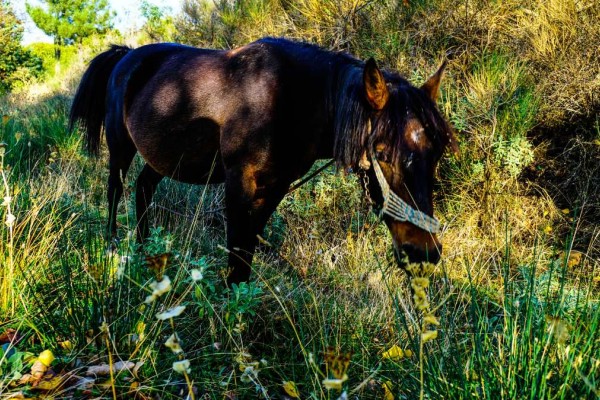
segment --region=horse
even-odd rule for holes
[[[206,49],[171,43],[149,44],[136,49],[114,45],[91,61],[80,82],[70,110],[69,130],[82,129],[89,154],[98,155],[103,130],[109,153],[107,236],[117,239],[116,215],[125,177],[137,151],[145,162],[136,182],[135,197],[138,241],[142,242],[148,234],[147,208],[160,181],[165,177],[192,184],[224,184],[229,275],[228,285],[250,280],[252,260],[259,238],[269,218],[294,182],[306,174],[317,159],[334,159],[337,168],[360,174],[364,193],[378,209],[391,234],[397,262],[402,268],[406,263],[439,262],[442,247],[437,237],[440,223],[433,215],[433,190],[436,167],[446,148],[457,149],[453,131],[435,105],[445,63],[420,87],[413,86],[396,72],[379,68],[373,58],[362,61],[344,52],[333,52],[314,45],[281,38],[265,38],[232,50]]]

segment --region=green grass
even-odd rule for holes
[[[539,126],[556,126],[596,109],[598,99],[584,95],[594,90],[593,68],[586,45],[597,35],[597,6],[579,9],[560,2],[473,2],[456,4],[442,1],[398,2],[383,1],[297,2],[255,0],[231,7],[224,3],[199,10],[198,20],[175,20],[178,33],[188,42],[221,47],[241,44],[266,34],[298,37],[364,57],[373,56],[420,84],[444,57],[451,59],[439,106],[457,130],[462,154],[442,160],[436,194],[436,212],[444,224],[444,257],[431,279],[429,298],[440,322],[437,339],[425,344],[420,362],[421,313],[415,310],[408,276],[394,264],[388,230],[368,209],[356,178],[329,169],[284,199],[263,233],[266,240],[254,260],[252,281],[230,290],[225,287],[226,263],[222,188],[185,185],[166,180],[161,183],[151,210],[152,237],[143,250],[134,241],[134,181],[142,162],[137,158],[128,176],[118,216],[120,245],[116,253],[107,253],[103,234],[105,221],[106,153],[96,161],[82,154],[79,134],[65,132],[72,82],[82,65],[63,66],[51,80],[0,100],[0,142],[7,143],[2,165],[2,197],[10,196],[10,207],[0,206],[0,336],[8,328],[18,329],[23,340],[0,351],[0,398],[22,391],[27,397],[45,394],[60,398],[112,398],[114,392],[123,398],[185,398],[190,388],[185,376],[174,371],[172,363],[184,358],[191,362],[188,376],[198,398],[284,398],[283,381],[294,381],[302,399],[338,399],[344,391],[350,399],[417,398],[423,386],[424,398],[467,399],[586,399],[600,397],[600,295],[594,161],[600,129],[563,125],[559,134],[579,132],[559,156],[548,151],[555,137],[535,136]],[[47,348],[54,352],[53,371],[84,376],[87,367],[124,360],[137,363],[136,370],[97,378],[89,389],[75,388],[76,378],[49,393],[15,381],[30,371],[35,356]],[[145,258],[170,252],[165,271],[173,287],[150,304],[144,303],[157,276]],[[328,356],[352,354],[342,390],[326,390],[323,380],[334,376]],[[537,168],[566,170],[565,187],[587,190],[559,190],[561,185],[524,179]],[[165,322],[157,319],[156,314],[183,304],[183,314]],[[176,331],[184,354],[174,355],[164,344]],[[98,52],[105,44],[97,40],[75,58]],[[413,352],[410,357],[388,357],[393,346]],[[565,24],[576,26],[582,37],[554,29]],[[200,270],[204,278],[193,282],[191,270]],[[4,223],[10,211],[16,218],[11,228]],[[561,56],[560,48],[569,50],[568,60]],[[548,41],[544,37],[561,37],[562,42]],[[545,17],[531,20],[532,12]]]
[[[127,190],[121,215],[123,240],[117,254],[106,253],[100,223],[106,216],[99,195],[104,185],[85,176],[102,167],[74,152],[73,159],[41,162],[31,169],[5,168],[12,189],[32,174],[45,182],[44,187],[22,186],[15,195],[16,226],[28,221],[11,244],[2,245],[4,261],[12,248],[16,266],[12,282],[17,289],[9,323],[26,334],[26,340],[16,346],[16,356],[0,361],[4,391],[15,373],[27,373],[26,353],[51,348],[58,357],[54,369],[72,370],[77,359],[83,366],[108,362],[109,351],[114,358],[143,363],[135,378],[126,373],[115,377],[115,390],[127,397],[131,390],[168,397],[187,390],[183,376],[173,372],[172,363],[179,359],[162,344],[175,331],[181,339],[185,357],[191,361],[190,378],[200,394],[219,399],[230,390],[240,398],[254,398],[261,393],[276,396],[283,394],[282,381],[294,381],[303,398],[337,398],[341,393],[324,389],[323,382],[327,374],[324,356],[328,347],[352,355],[344,390],[361,398],[382,398],[386,381],[397,399],[419,395],[419,325],[404,272],[398,271],[390,257],[387,230],[365,209],[355,179],[326,172],[283,201],[264,235],[275,244],[266,247],[256,256],[254,281],[229,291],[224,284],[226,254],[218,248],[225,243],[219,220],[206,219],[203,210],[216,210],[222,203],[222,192],[167,182],[160,187],[154,221],[171,226],[172,233],[157,228],[143,252],[132,240],[131,187]],[[430,296],[441,322],[439,338],[425,345],[424,384],[426,397],[461,398],[589,398],[597,395],[600,339],[595,333],[599,325],[598,290],[590,279],[581,279],[557,257],[546,259],[535,253],[533,261],[513,266],[511,239],[507,233],[499,273],[485,286],[475,277],[486,264],[466,265],[467,279],[453,279],[447,269],[455,267],[452,262],[443,262],[434,276]],[[172,253],[164,273],[171,278],[174,288],[151,304],[143,304],[155,273],[148,268],[144,256],[167,253]],[[186,305],[185,313],[169,322],[156,320],[155,313],[179,305]],[[397,360],[385,359],[382,354],[394,344],[413,351],[414,356]],[[67,177],[75,182],[60,192],[46,190]],[[98,397],[112,397],[110,388],[97,386],[92,390]],[[201,269],[204,278],[194,283],[189,275],[192,268]],[[82,192],[95,200],[87,203],[77,199]],[[65,390],[62,395],[81,395],[81,391]],[[242,370],[250,364],[257,375]],[[108,336],[100,330],[103,323],[108,325]],[[67,340],[73,347],[61,348]],[[140,384],[132,390],[132,379]]]

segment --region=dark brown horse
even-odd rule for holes
[[[228,51],[201,49],[174,44],[152,44],[137,49],[115,46],[94,58],[83,77],[74,99],[70,117],[70,129],[79,124],[85,132],[88,151],[98,154],[101,131],[104,126],[109,155],[108,203],[109,207],[108,234],[115,239],[117,206],[123,191],[122,182],[137,151],[146,163],[136,182],[136,209],[140,241],[148,234],[147,207],[158,184],[165,177],[196,184],[225,183],[227,228],[230,273],[228,283],[248,281],[258,236],[293,182],[304,175],[317,159],[335,158],[338,166],[362,172],[365,191],[382,209],[384,219],[390,230],[399,262],[438,262],[442,248],[436,236],[439,224],[433,217],[432,194],[435,168],[445,148],[454,144],[452,132],[435,105],[443,67],[418,89],[394,72],[380,71],[372,58],[365,63],[346,54],[327,51],[315,46],[282,39],[266,38],[237,49]]]

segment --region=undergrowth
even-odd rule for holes
[[[388,230],[369,211],[355,177],[329,169],[285,198],[269,222],[253,264],[253,281],[227,290],[225,283],[226,259],[222,187],[185,186],[165,179],[151,208],[152,236],[143,249],[134,242],[133,181],[142,163],[137,159],[130,172],[118,218],[120,247],[108,253],[104,242],[106,153],[98,161],[86,157],[80,149],[80,137],[65,130],[70,97],[84,63],[106,45],[101,40],[79,50],[73,65],[57,68],[55,77],[0,100],[0,138],[2,189],[0,259],[0,340],[10,327],[0,351],[0,399],[14,395],[95,398],[295,398],[403,398],[416,398],[422,389],[426,398],[561,399],[599,397],[600,355],[600,271],[598,171],[600,148],[598,112],[598,4],[590,1],[463,2],[427,1],[311,1],[254,0],[241,2],[185,1],[184,13],[174,20],[179,41],[214,47],[229,48],[266,35],[283,35],[313,42],[365,58],[374,55],[384,66],[398,70],[418,86],[447,57],[450,62],[439,105],[457,131],[461,155],[445,157],[437,176],[436,213],[443,222],[444,257],[428,283],[429,302],[438,322],[436,337],[423,344],[424,318],[416,308],[407,274],[395,267]],[[58,357],[49,363],[60,378],[50,390],[19,382],[33,367],[35,355],[48,348]],[[84,377],[88,367],[132,363],[108,376]]]

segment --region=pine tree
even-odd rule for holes
[[[42,62],[39,57],[35,57],[32,53],[21,46],[21,42],[24,29],[20,20],[15,15],[8,0],[0,0],[0,95],[6,93],[17,83],[31,76],[39,75],[42,71]]]
[[[27,3],[26,6],[27,11],[36,25],[48,35],[54,38],[54,43],[57,49],[56,56],[60,58],[60,46],[69,45],[80,43],[85,38],[95,34],[103,34],[113,26],[111,20],[114,15],[109,9],[107,0],[44,0],[46,7],[35,7]]]

